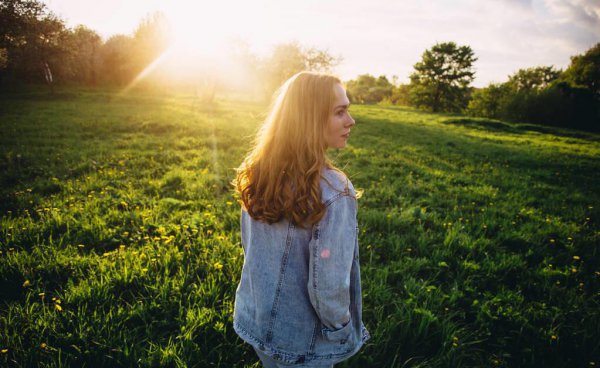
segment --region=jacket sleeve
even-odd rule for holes
[[[348,324],[350,320],[350,278],[357,240],[356,199],[349,195],[342,195],[329,204],[323,218],[313,229],[312,239],[309,245],[310,251],[308,290],[310,300],[320,320],[325,327],[324,334],[339,330]]]

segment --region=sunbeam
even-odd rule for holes
[[[151,63],[138,74],[124,89],[119,92],[119,96],[125,94],[134,87],[160,65],[161,65],[172,52],[172,47],[169,47],[161,54]]]

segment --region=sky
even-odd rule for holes
[[[116,34],[132,34],[141,20],[156,11],[164,13],[173,25],[185,46],[215,50],[232,40],[244,41],[257,55],[266,56],[275,44],[296,41],[304,46],[327,50],[330,54],[343,58],[333,72],[347,81],[361,74],[396,76],[399,83],[407,83],[415,63],[419,61],[424,51],[439,42],[453,41],[460,45],[470,45],[478,59],[475,63],[476,78],[473,84],[478,88],[493,82],[505,82],[509,75],[522,68],[551,65],[563,69],[568,66],[571,56],[581,54],[600,41],[600,0],[369,0],[192,0],[44,0],[47,7],[72,27],[82,24],[94,30],[105,39]]]

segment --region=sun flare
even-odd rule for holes
[[[173,79],[184,79],[195,73],[217,73],[226,69],[230,75],[233,68],[231,57],[232,45],[235,40],[242,40],[252,37],[253,40],[265,32],[260,25],[268,13],[265,8],[245,2],[230,1],[218,2],[209,2],[205,1],[191,2],[174,1],[163,5],[161,11],[165,14],[170,26],[170,43],[166,56],[162,59],[160,68]]]

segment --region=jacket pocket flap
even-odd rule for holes
[[[323,328],[322,331],[324,338],[330,341],[336,341],[347,340],[352,330],[352,320],[349,320],[342,328],[335,330],[331,330],[327,328]]]

